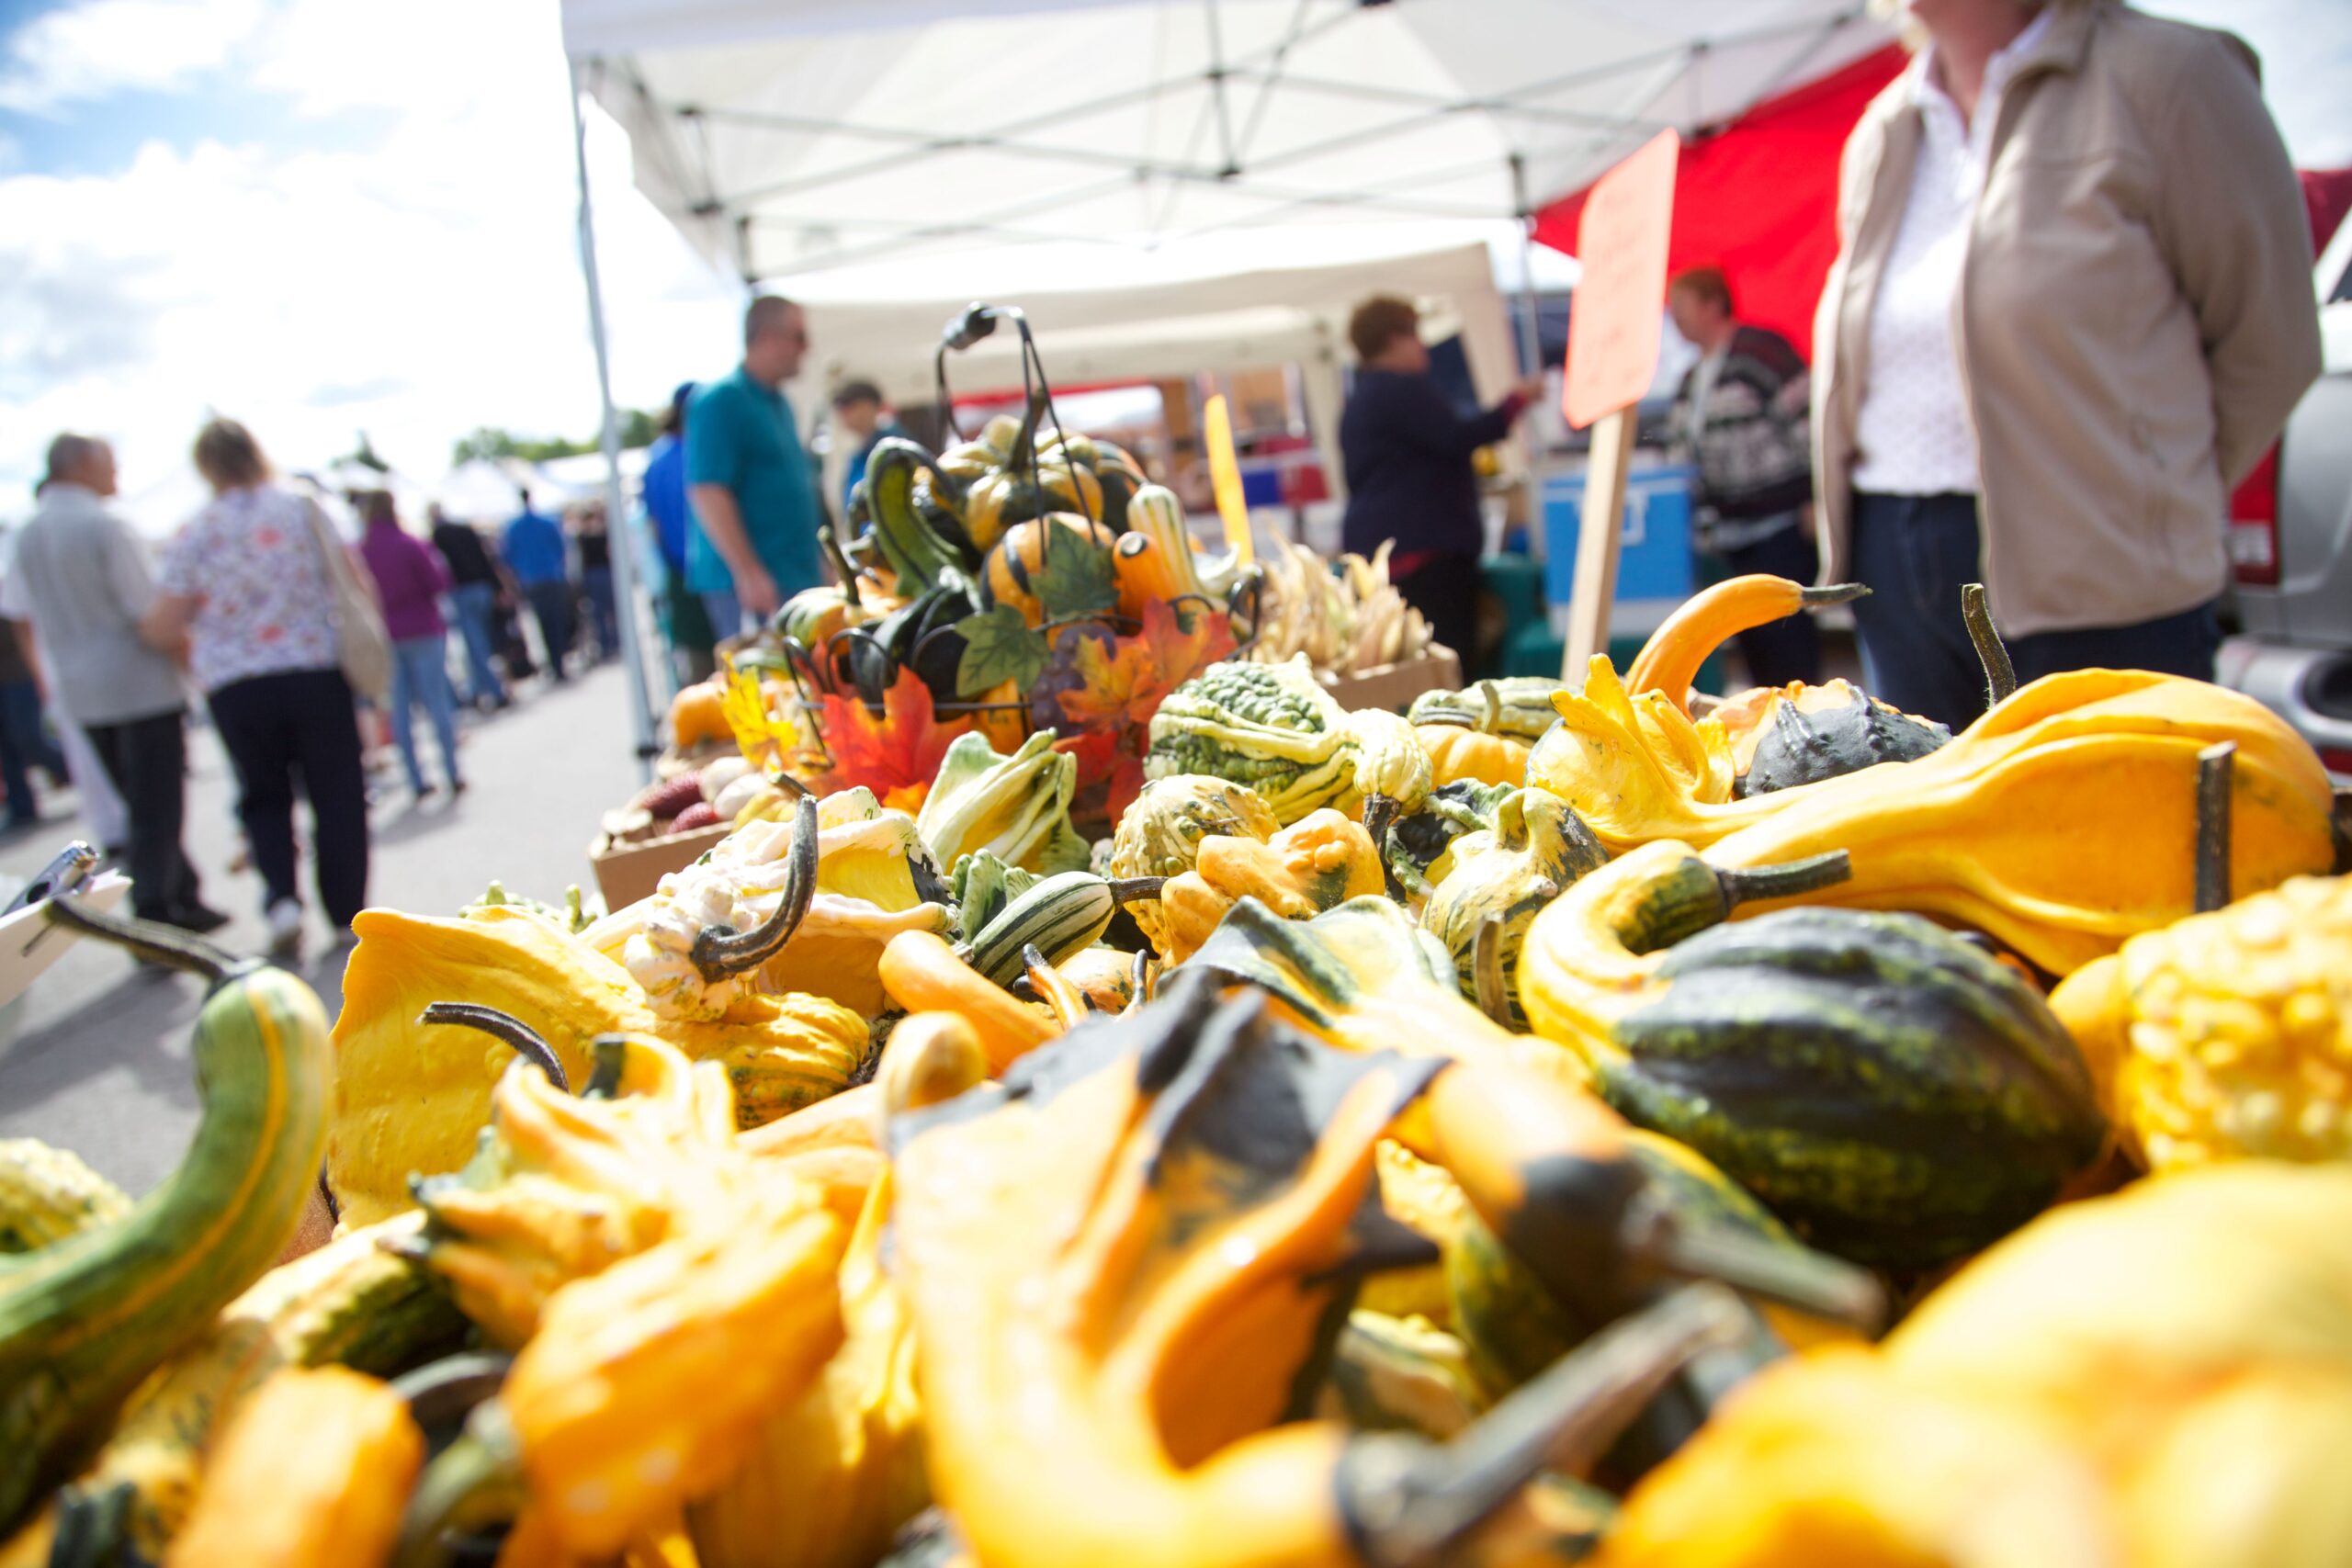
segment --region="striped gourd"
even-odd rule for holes
[[[205,1102],[202,1121],[182,1166],[119,1222],[0,1262],[0,1530],[17,1521],[42,1479],[107,1419],[137,1382],[270,1267],[292,1232],[315,1183],[323,1152],[330,1072],[327,1022],[315,994],[291,975],[258,964],[232,966],[212,951],[147,928],[56,910],[53,919],[208,976],[212,987],[198,1013],[192,1052]]]
[[[130,1211],[131,1201],[118,1189],[69,1151],[56,1149],[33,1139],[0,1140],[0,1254],[21,1254],[36,1250],[80,1232],[117,1221]]]
[[[1158,879],[1144,879],[1136,883],[1116,883],[1086,872],[1068,872],[1046,877],[1014,898],[972,940],[970,963],[982,976],[1008,988],[1024,974],[1023,952],[1034,944],[1050,964],[1059,964],[1096,942],[1111,924],[1125,891],[1146,886],[1156,894]]]

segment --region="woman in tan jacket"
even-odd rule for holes
[[[1856,609],[1870,688],[1884,701],[1958,727],[1983,709],[1982,678],[1959,614],[1959,585],[1982,579],[2021,678],[2105,664],[2211,677],[2229,489],[2251,468],[2321,365],[2309,230],[2296,178],[2261,96],[2256,59],[2233,36],[2147,17],[2112,0],[1906,0],[1905,20],[1927,46],[1865,112],[1846,146],[1839,212],[1841,248],[1816,319],[1813,439],[1826,581],[1860,580],[1874,590]]]

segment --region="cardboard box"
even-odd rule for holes
[[[1320,676],[1325,686],[1346,710],[1356,711],[1378,708],[1399,712],[1425,690],[1458,690],[1462,683],[1460,661],[1454,651],[1433,643],[1421,657],[1406,662],[1359,671],[1344,677]]]
[[[608,910],[616,910],[653,894],[662,874],[684,869],[728,835],[731,828],[723,824],[664,838],[616,846],[602,836],[589,848],[592,865]]]

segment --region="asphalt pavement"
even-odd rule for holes
[[[637,788],[625,676],[610,663],[557,688],[534,680],[513,709],[467,724],[458,746],[469,791],[414,801],[398,764],[377,775],[369,902],[418,913],[454,913],[498,878],[513,892],[560,901],[568,884],[594,887],[586,850],[601,814]],[[32,1137],[72,1150],[135,1196],[170,1174],[185,1151],[198,1116],[188,1041],[201,991],[195,978],[141,968],[122,952],[86,940],[76,943],[17,1001],[0,1010],[0,1137]],[[229,869],[239,850],[232,773],[210,730],[192,730],[186,844],[202,877],[205,900],[237,918],[213,939],[235,952],[260,953],[266,941],[259,878]],[[40,871],[69,839],[86,836],[70,794],[44,797],[41,826],[0,840],[0,871],[12,888]],[[299,970],[335,1015],[345,954],[330,951],[304,861],[305,897],[311,904],[306,956]],[[437,750],[419,720],[427,778],[438,780]],[[298,810],[298,828],[307,840],[307,812]]]

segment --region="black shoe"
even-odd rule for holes
[[[231,923],[232,917],[220,910],[199,905],[193,905],[179,910],[167,917],[164,923],[198,934],[209,934]]]

